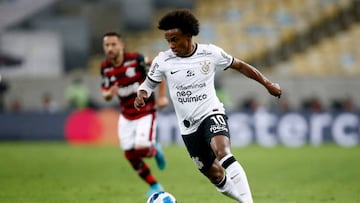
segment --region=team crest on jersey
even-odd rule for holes
[[[128,67],[126,70],[125,75],[128,77],[134,77],[136,74],[135,67]]]
[[[209,73],[210,69],[210,63],[212,62],[208,61],[202,61],[204,62],[200,62],[201,68],[201,73],[204,73],[202,74],[207,75]]]

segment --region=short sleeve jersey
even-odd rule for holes
[[[185,57],[179,57],[173,54],[173,53],[170,49],[164,52],[160,52],[158,56],[153,61],[150,69],[148,73],[148,78],[156,82],[161,82],[162,78],[166,78],[172,102],[173,102],[180,128],[181,134],[189,134],[196,131],[202,120],[209,115],[217,113],[225,113],[225,110],[222,104],[216,95],[214,84],[214,79],[216,70],[221,69],[226,70],[232,63],[234,58],[217,46],[210,44],[197,44],[196,49],[191,56]]]
[[[134,101],[137,95],[137,90],[141,83],[145,80],[147,71],[147,67],[144,60],[144,56],[138,53],[130,53],[126,52],[124,55],[124,63],[118,66],[114,66],[108,59],[104,60],[101,65],[101,75],[102,79],[101,88],[104,90],[109,90],[110,87],[117,84],[118,88],[117,97],[118,97],[122,115],[126,118],[130,120],[134,120],[149,114],[155,112],[155,101],[153,93],[147,102],[145,107],[141,107],[139,111],[134,108]]]

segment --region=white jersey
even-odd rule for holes
[[[160,82],[164,76],[166,79],[170,94],[176,113],[180,128],[181,134],[189,134],[196,131],[203,119],[212,114],[219,113],[225,113],[225,110],[222,104],[216,95],[214,84],[215,71],[219,69],[227,69],[232,63],[234,58],[226,53],[220,48],[211,44],[197,44],[196,50],[191,56],[185,57],[177,57],[170,49],[164,52],[160,52],[158,56],[153,61],[150,69],[148,73],[148,77],[155,82]]]

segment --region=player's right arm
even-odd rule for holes
[[[145,106],[146,99],[150,97],[153,91],[159,83],[151,80],[148,76],[143,83],[142,83],[138,89],[137,93],[137,97],[135,98],[134,105],[135,109],[139,110],[141,107]]]
[[[156,100],[156,108],[161,109],[166,107],[169,103],[166,91],[166,81],[164,78],[160,84],[159,82],[158,89],[158,94]]]
[[[162,82],[163,76],[159,68],[162,60],[160,55],[158,55],[158,56],[154,58],[147,76],[145,80],[139,87],[137,92],[137,96],[134,102],[134,108],[138,110],[145,105],[146,99],[150,97],[153,91],[158,85],[158,84]]]

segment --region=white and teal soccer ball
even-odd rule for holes
[[[156,192],[154,193],[148,198],[147,203],[177,203],[176,199],[175,198],[172,194],[168,193],[169,192],[159,191],[161,192]]]

